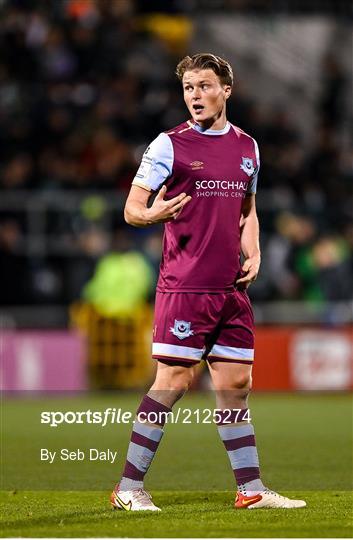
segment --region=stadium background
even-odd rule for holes
[[[352,351],[353,228],[352,203],[352,15],[349,2],[235,0],[151,1],[115,0],[0,0],[0,312],[2,389],[9,392],[3,400],[6,462],[3,489],[108,489],[118,470],[106,464],[93,472],[85,463],[80,470],[62,464],[53,471],[38,462],[38,448],[46,444],[77,446],[77,436],[89,449],[93,433],[64,427],[55,437],[37,424],[40,410],[81,410],[111,406],[135,409],[139,394],[126,394],[122,390],[146,388],[154,372],[149,356],[153,292],[159,264],[162,228],[136,229],[124,225],[122,208],[144,149],[157,134],[187,119],[179,82],[173,74],[177,61],[186,54],[208,50],[227,58],[235,70],[235,87],[229,103],[229,119],[256,138],[260,146],[261,168],[257,201],[261,229],[262,263],[260,276],[250,289],[257,322],[257,353],[254,371],[255,389],[268,391],[252,398],[268,476],[278,489],[351,489],[347,467],[351,462],[351,410],[349,392],[353,386]],[[178,448],[183,457],[178,428],[172,428],[170,445],[163,449],[152,489],[168,490],[208,489],[208,479],[197,476],[197,460],[180,474],[178,458],[167,481],[167,449]],[[232,489],[231,478],[223,460],[215,467],[212,451],[204,468],[217,476],[210,489]],[[102,445],[119,444],[121,466],[129,429],[119,426],[119,434],[111,427]],[[211,401],[196,391],[210,388],[206,373],[202,372],[187,406],[202,407]],[[196,449],[199,440],[210,441],[206,426],[204,432],[186,434]],[[283,436],[275,441],[283,462],[280,473],[272,454],[276,430]],[[25,449],[25,473],[17,469],[20,446]],[[302,454],[297,438],[304,421],[306,443]],[[272,414],[276,416],[270,441],[264,426]],[[306,465],[306,480],[296,474]],[[341,529],[326,529],[342,537]],[[310,446],[315,454],[307,461]],[[24,533],[12,523],[13,531]]]

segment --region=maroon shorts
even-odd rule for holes
[[[249,298],[246,292],[234,290],[233,292],[212,294],[208,293],[191,293],[187,292],[173,293],[167,293],[157,292],[156,296],[152,354],[153,358],[166,361],[170,363],[179,362],[195,364],[204,359],[210,361],[226,361],[244,364],[252,364],[254,356],[253,314]]]

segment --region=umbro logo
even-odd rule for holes
[[[190,163],[192,170],[196,170],[203,169],[204,163],[201,161],[194,161]]]

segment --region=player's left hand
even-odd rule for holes
[[[261,260],[259,256],[255,256],[250,258],[246,259],[242,267],[242,271],[246,273],[244,276],[236,281],[236,285],[240,289],[247,289],[252,282],[256,280],[259,270]]]

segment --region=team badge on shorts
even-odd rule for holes
[[[174,323],[174,327],[170,327],[170,329],[171,333],[177,337],[181,340],[182,340],[194,334],[193,330],[191,330],[191,322],[181,321],[175,319]]]
[[[242,158],[242,163],[240,166],[241,169],[249,176],[253,175],[253,174],[255,170],[253,162],[253,160],[249,158],[243,157]]]

